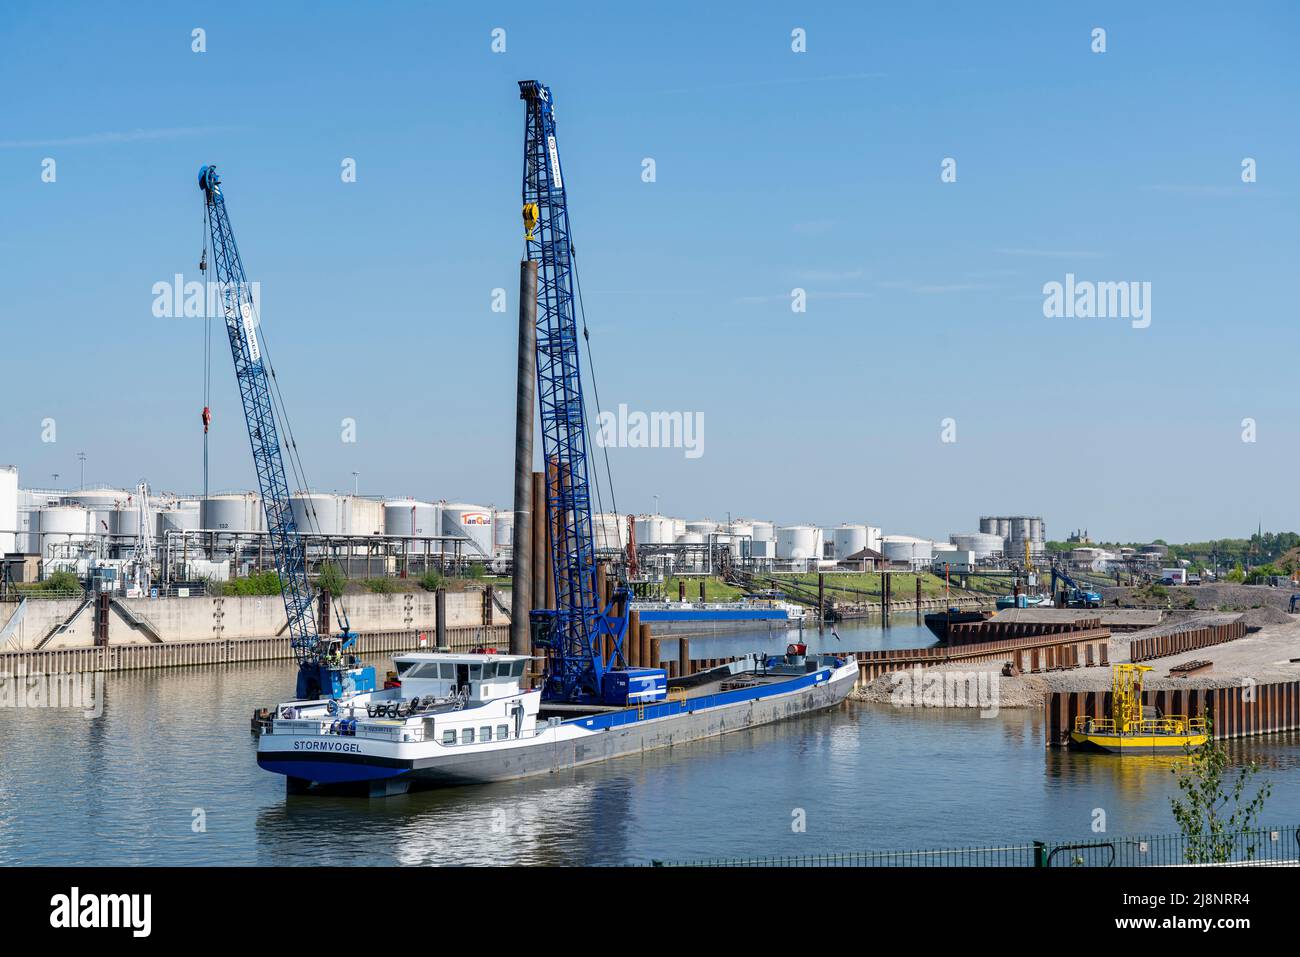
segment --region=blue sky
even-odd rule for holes
[[[869,521],[891,531],[940,536],[973,528],[980,513],[1043,514],[1052,538],[1082,525],[1103,538],[1194,540],[1299,526],[1288,489],[1300,455],[1295,399],[1298,134],[1300,8],[1292,4],[914,4],[576,5],[274,2],[209,4],[7,3],[0,11],[0,249],[6,393],[0,418],[0,460],[18,464],[24,486],[76,480],[78,451],[87,452],[86,482],[201,488],[202,322],[152,316],[153,283],[195,273],[203,234],[197,167],[217,163],[246,267],[262,285],[262,319],[312,486],[384,494],[509,503],[523,110],[514,81],[534,77],[553,87],[580,272],[604,406],[702,413],[705,454],[689,460],[681,450],[611,450],[619,507],[698,517],[749,514],[785,522]],[[1069,273],[1086,280],[1151,282],[1151,324],[1043,317],[1043,285]],[[215,338],[211,487],[251,487],[254,479],[228,352]],[[509,311],[490,311],[495,287],[509,290]],[[1106,28],[1106,53],[1090,52],[1092,28]],[[1242,158],[1256,159],[1258,182],[1241,182]],[[939,181],[943,158],[957,160],[957,182]],[[192,28],[206,29],[207,53],[191,52]],[[807,312],[790,311],[794,287],[808,291]],[[340,181],[343,158],[357,160],[357,182]],[[791,52],[793,28],[806,29],[807,53]],[[341,442],[342,419],[356,419],[356,443]],[[941,442],[943,419],[955,418],[957,442]],[[41,442],[43,419],[57,422],[57,442]],[[44,158],[56,160],[57,181],[41,182]],[[656,182],[642,182],[643,158],[655,159]],[[506,30],[506,53],[491,52],[496,27]],[[1256,420],[1257,442],[1241,441],[1246,417]]]

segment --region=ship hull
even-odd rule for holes
[[[827,709],[841,703],[851,691],[857,678],[856,663],[830,671],[827,679],[775,694],[681,712],[669,716],[610,723],[627,712],[571,720],[541,730],[537,736],[481,749],[427,748],[423,754],[357,739],[341,743],[357,750],[339,750],[323,755],[302,749],[303,739],[274,740],[269,736],[262,737],[257,761],[263,768],[286,776],[290,793],[328,791],[387,796],[410,790],[470,785],[542,775],[717,736]]]

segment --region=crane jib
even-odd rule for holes
[[[259,487],[265,511],[267,530],[286,614],[291,647],[299,664],[297,695],[300,699],[333,696],[374,687],[373,669],[347,668],[342,655],[342,638],[318,635],[312,612],[315,602],[307,571],[305,547],[293,516],[283,453],[273,405],[272,387],[257,330],[257,316],[215,167],[208,165],[199,170],[199,185],[203,191],[216,280],[222,292],[224,316]]]
[[[546,652],[545,697],[571,701],[604,700],[616,686],[626,691],[626,682],[606,681],[610,672],[628,664],[622,648],[627,629],[627,588],[620,586],[607,595],[597,594],[597,553],[593,536],[584,403],[580,368],[571,235],[550,90],[535,81],[520,81],[520,96],[526,103],[523,190],[523,212],[527,258],[537,262],[536,391],[545,467],[546,519],[551,532],[551,563],[554,585],[554,607],[533,610],[534,642]]]

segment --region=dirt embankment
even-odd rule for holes
[[[1109,587],[1100,589],[1104,606],[1161,609],[1172,612],[1240,612],[1245,614],[1248,625],[1283,624],[1294,619],[1288,612],[1292,588],[1226,583],[1206,583],[1198,586],[1161,586]]]

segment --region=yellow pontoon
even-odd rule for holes
[[[1123,754],[1181,751],[1188,746],[1195,747],[1205,744],[1207,737],[1206,720],[1182,715],[1161,715],[1153,708],[1144,708],[1142,704],[1142,689],[1143,675],[1152,669],[1148,666],[1132,664],[1116,664],[1113,669],[1112,712],[1109,718],[1077,716],[1071,736],[1071,745],[1076,748]]]

